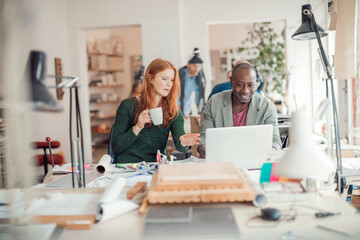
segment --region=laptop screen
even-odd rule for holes
[[[249,169],[260,169],[264,161],[266,156],[272,149],[273,125],[257,125],[255,126],[227,127],[225,128],[211,128],[206,130],[206,162],[233,162],[237,169],[243,169],[241,168]]]

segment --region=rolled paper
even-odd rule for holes
[[[126,182],[125,178],[121,177],[116,178],[114,181],[111,185],[107,187],[102,196],[100,200],[99,199],[99,204],[103,203],[107,203],[112,202],[118,199],[119,196],[124,187]]]
[[[139,205],[131,201],[125,200],[120,200],[120,195],[125,185],[126,181],[124,177],[119,177],[109,186],[106,189],[98,203],[96,211],[97,212],[96,217],[97,222],[103,222],[109,220],[134,209],[138,208]]]
[[[263,207],[266,205],[267,201],[264,190],[262,188],[259,182],[254,179],[251,175],[247,169],[241,169],[241,171],[247,179],[249,183],[253,189],[255,191],[256,195],[253,201],[254,206],[259,207]]]
[[[96,171],[101,174],[104,174],[108,169],[111,163],[111,159],[110,155],[106,154],[104,154],[101,158],[96,167]]]

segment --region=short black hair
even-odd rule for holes
[[[235,65],[232,71],[232,78],[234,77],[237,70],[242,69],[251,69],[255,71],[256,74],[256,70],[254,66],[248,63],[240,63],[236,65]]]

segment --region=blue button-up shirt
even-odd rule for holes
[[[190,115],[191,105],[191,97],[193,92],[195,91],[195,96],[196,104],[199,100],[199,89],[196,83],[196,76],[193,76],[191,79],[189,76],[188,71],[189,70],[185,69],[185,83],[184,96],[183,105],[184,103],[183,109],[183,113],[185,116],[189,116]]]

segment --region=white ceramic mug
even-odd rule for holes
[[[149,113],[151,117],[151,119],[154,125],[159,125],[163,123],[163,115],[162,108],[160,107],[152,109],[151,110],[150,108]]]

